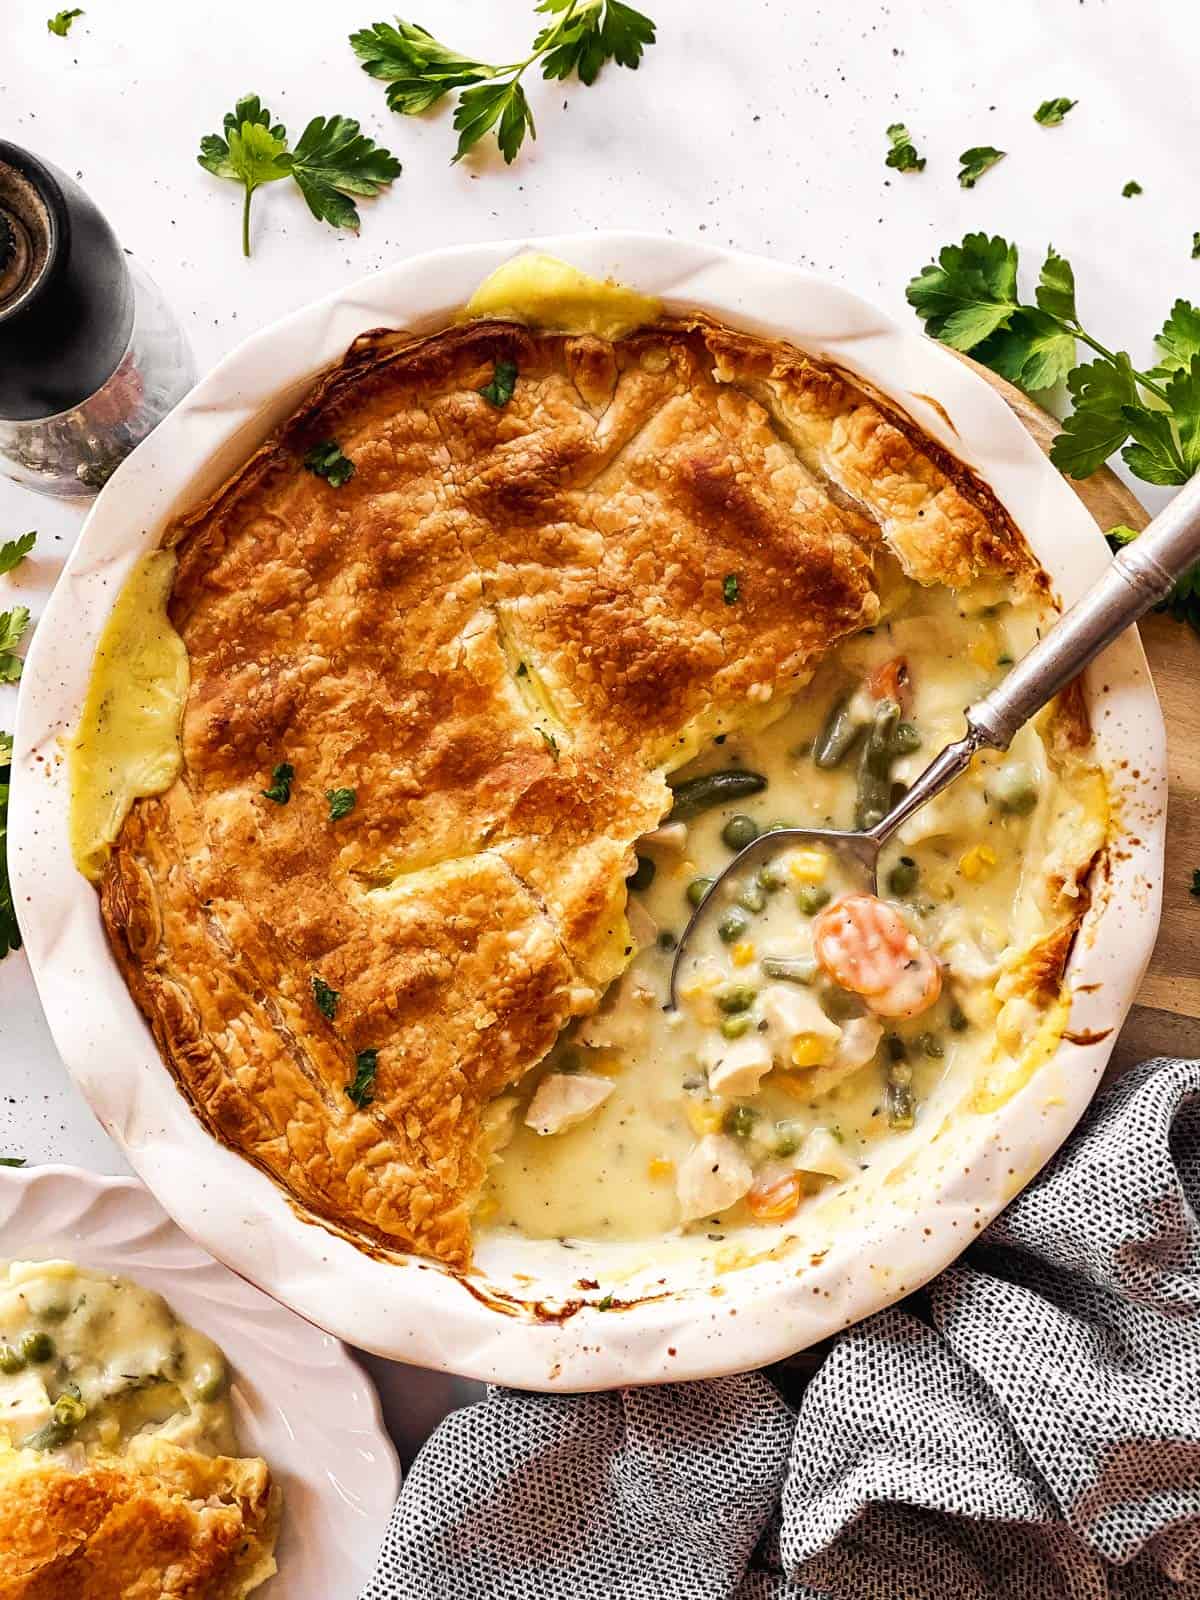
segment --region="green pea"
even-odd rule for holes
[[[784,1157],[792,1155],[798,1150],[802,1141],[803,1133],[797,1123],[782,1121],[776,1124],[773,1148],[775,1156]]]
[[[28,1361],[34,1363],[43,1363],[48,1361],[55,1355],[55,1343],[48,1333],[39,1330],[25,1335],[20,1343],[20,1353]]]
[[[731,1015],[751,1010],[758,993],[754,987],[747,985],[729,985],[721,990],[716,997],[717,1006],[723,1013]]]
[[[686,897],[689,903],[694,907],[698,907],[711,889],[715,880],[705,877],[701,877],[692,880],[687,886]]]
[[[956,1032],[966,1031],[969,1026],[969,1019],[956,1002],[951,1007],[949,1015],[949,1027]]]
[[[25,1369],[26,1361],[19,1351],[10,1345],[4,1343],[0,1348],[0,1373],[11,1375],[15,1374]]]
[[[889,892],[896,895],[906,895],[914,889],[920,877],[919,867],[913,858],[902,855],[891,869],[886,880]]]
[[[76,1387],[61,1394],[55,1401],[52,1410],[54,1420],[63,1425],[77,1426],[87,1416],[87,1408]]]
[[[756,876],[756,881],[759,887],[768,895],[774,893],[785,886],[785,876],[779,867],[774,863],[767,863],[758,869]]]
[[[736,814],[727,821],[722,829],[721,837],[726,846],[733,852],[738,852],[754,841],[759,835],[759,827],[752,817],[742,814]]]
[[[732,943],[743,937],[749,927],[750,919],[746,911],[738,907],[734,907],[722,918],[718,925],[718,935],[723,942]]]
[[[936,1035],[927,1032],[919,1036],[916,1042],[919,1047],[926,1056],[935,1059],[943,1058],[945,1053],[944,1047]]]
[[[759,1114],[755,1107],[743,1104],[731,1106],[726,1112],[723,1121],[724,1130],[730,1135],[740,1138],[748,1138],[752,1133]]]
[[[626,880],[630,889],[636,891],[643,891],[649,888],[653,882],[656,874],[656,864],[651,858],[644,856],[638,856],[636,869]]]
[[[732,1040],[742,1037],[750,1031],[755,1025],[753,1017],[746,1013],[738,1015],[727,1016],[721,1020],[720,1031],[724,1038]]]
[[[765,908],[766,900],[765,894],[756,881],[751,880],[748,884],[744,885],[737,897],[738,903],[751,913],[759,913]]]
[[[798,907],[805,915],[813,916],[831,900],[831,892],[822,885],[802,884],[796,889],[796,899]]]
[[[671,952],[677,947],[678,941],[673,932],[664,929],[657,934],[657,944],[659,949],[666,952]]]
[[[1027,815],[1037,804],[1038,788],[1036,775],[1031,765],[1024,762],[1010,762],[1001,767],[990,780],[988,788],[989,796],[1001,811],[1018,815]]]
[[[223,1393],[227,1385],[228,1377],[227,1370],[221,1362],[214,1361],[203,1363],[197,1367],[192,1380],[192,1390],[197,1399],[202,1402],[211,1402],[217,1400]]]

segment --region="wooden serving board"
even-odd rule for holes
[[[1190,895],[1193,867],[1200,867],[1200,638],[1187,626],[1153,613],[1138,626],[1165,717],[1168,743],[1169,790],[1162,923],[1152,959],[1132,1011],[1118,1039],[1109,1071],[1110,1077],[1141,1060],[1157,1055],[1200,1056],[1200,899]],[[1103,532],[1120,522],[1139,529],[1150,519],[1134,495],[1113,472],[1106,467],[1084,481],[1067,480]],[[1003,397],[1038,444],[1045,452],[1059,427],[1058,422],[1009,383],[974,362],[967,363]]]

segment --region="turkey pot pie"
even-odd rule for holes
[[[713,1219],[782,1221],[812,1193],[868,1167],[878,1140],[917,1140],[941,1082],[970,1083],[978,1110],[1013,1086],[1062,1028],[1061,978],[1107,819],[1081,697],[1074,691],[916,820],[885,863],[876,914],[899,955],[931,973],[920,1010],[881,1012],[878,992],[842,982],[815,925],[848,905],[835,863],[794,851],[739,887],[687,974],[679,1016],[661,1011],[673,936],[727,850],[773,820],[841,823],[886,801],[961,725],[962,706],[999,677],[1052,613],[1044,574],[988,488],[878,396],[788,344],[749,337],[699,316],[664,320],[612,340],[479,319],[423,339],[368,334],[302,407],[210,501],[170,526],[156,572],[188,661],[176,777],[133,802],[111,845],[89,858],[114,954],[176,1080],[207,1128],[282,1184],[299,1210],[375,1250],[421,1253],[460,1270],[470,1265],[473,1227],[640,1237]]]

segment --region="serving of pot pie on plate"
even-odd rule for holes
[[[784,341],[746,334],[703,315],[662,316],[634,327],[570,333],[479,315],[427,335],[367,334],[215,496],[173,520],[113,615],[76,743],[76,858],[97,884],[110,947],[180,1089],[210,1133],[269,1175],[302,1214],[380,1255],[419,1254],[461,1271],[483,1236],[620,1239],[786,1229],[812,1202],[934,1136],[946,1120],[1002,1104],[1055,1049],[1067,1015],[1061,979],[1108,829],[1108,804],[1082,697],[1075,689],[907,825],[886,855],[872,906],[821,851],[785,851],[733,891],[684,971],[679,1012],[662,1009],[676,935],[731,852],[774,823],[844,826],[878,813],[961,727],[963,708],[997,681],[1054,615],[1049,581],[989,487],[892,403],[838,367]],[[880,982],[850,973],[834,947],[865,914],[891,953]]]

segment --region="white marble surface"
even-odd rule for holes
[[[387,112],[383,88],[361,73],[345,35],[391,10],[338,0],[91,1],[65,41],[46,32],[52,0],[6,0],[0,27],[0,134],[75,174],[178,310],[203,371],[250,331],[353,278],[413,252],[470,240],[607,227],[646,228],[779,256],[831,275],[905,319],[904,284],[940,246],[979,228],[1017,239],[1032,274],[1050,241],[1075,264],[1084,319],[1110,347],[1128,348],[1139,365],[1174,298],[1200,299],[1200,262],[1189,258],[1200,209],[1195,170],[1194,76],[1200,26],[1195,0],[1008,0],[998,11],[962,1],[643,0],[660,34],[637,74],[609,67],[593,88],[530,83],[539,136],[508,170],[493,156],[449,166],[454,141],[447,113],[402,120]],[[239,254],[239,191],[196,166],[196,147],[240,94],[255,91],[296,136],[311,115],[351,114],[406,167],[389,196],[364,204],[358,238],[317,223],[288,183],[256,194],[253,259]],[[0,1151],[119,1172],[125,1164],[67,1081],[47,1033],[23,956],[0,962]],[[81,513],[0,480],[0,539],[38,529],[37,556],[0,585],[0,609],[17,597],[37,614],[81,522]],[[484,58],[511,59],[527,45],[536,23],[527,0],[428,0],[415,14],[428,28]],[[374,1363],[404,1453],[467,1387]],[[923,174],[901,175],[884,168],[887,123],[904,120],[929,163]],[[1010,154],[970,192],[956,184],[959,151],[990,143]],[[1061,128],[1044,131],[1031,120],[1039,101],[1058,94],[1080,101]],[[14,691],[0,687],[0,727],[11,726]],[[1145,188],[1134,200],[1119,193],[1131,177]]]

